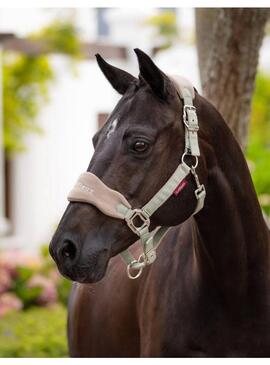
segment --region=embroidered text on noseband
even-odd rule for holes
[[[89,187],[84,184],[80,182],[77,183],[79,188],[83,191],[85,191],[91,194],[95,193],[94,192],[94,189],[90,187]]]

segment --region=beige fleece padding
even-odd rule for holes
[[[100,211],[106,215],[116,218],[124,219],[123,215],[117,211],[117,205],[122,204],[128,208],[131,208],[130,204],[122,194],[108,187],[95,175],[89,172],[85,172],[80,175],[78,180],[73,188],[68,195],[68,200],[71,202],[82,202],[91,204],[97,207]]]
[[[190,81],[181,76],[177,75],[169,75],[169,77],[174,83],[182,99],[186,95],[183,95],[182,90],[186,88],[187,89],[188,89],[192,96],[192,100],[193,98],[194,100],[195,94],[194,88]]]

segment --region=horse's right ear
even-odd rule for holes
[[[98,54],[96,54],[96,59],[99,66],[101,70],[114,89],[122,95],[125,93],[129,86],[132,81],[136,80],[136,78],[130,74],[118,68],[113,66],[108,63]]]
[[[167,76],[159,69],[148,55],[141,50],[135,47],[134,52],[136,53],[138,60],[140,72],[139,79],[143,80],[150,86],[154,93],[162,99],[166,99],[168,95],[169,88],[171,84]]]

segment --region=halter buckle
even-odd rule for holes
[[[198,124],[193,123],[192,127],[188,122],[189,117],[188,114],[188,110],[191,110],[195,112],[196,114],[196,107],[192,105],[184,105],[183,110],[183,121],[188,130],[188,131],[193,132],[198,132],[199,128]]]
[[[127,224],[132,231],[139,236],[140,236],[141,231],[145,228],[148,228],[150,225],[150,220],[141,209],[134,209],[132,214],[130,218],[126,219]],[[141,221],[141,225],[139,225],[139,226],[134,223],[134,220],[139,218]]]

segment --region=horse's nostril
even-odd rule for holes
[[[63,246],[60,251],[63,258],[68,258],[72,260],[75,258],[77,250],[75,244],[71,241],[67,239],[68,240],[64,240],[63,245]]]

